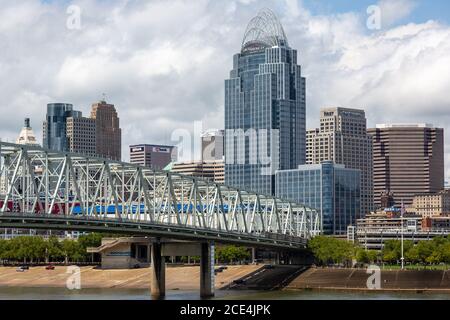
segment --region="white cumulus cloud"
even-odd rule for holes
[[[87,115],[90,105],[106,93],[107,99],[117,107],[123,129],[123,159],[128,160],[127,146],[136,143],[169,143],[172,131],[181,128],[192,130],[194,121],[203,119],[205,127],[223,128],[224,79],[229,76],[233,54],[239,52],[244,31],[249,20],[263,7],[272,8],[279,16],[286,30],[290,45],[299,50],[299,59],[307,79],[307,114],[308,128],[317,125],[320,107],[332,105],[365,109],[371,126],[381,122],[428,122],[446,128],[446,141],[450,141],[450,97],[447,92],[450,87],[450,27],[432,20],[419,24],[410,23],[402,24],[415,7],[415,2],[407,0],[378,1],[384,21],[382,30],[373,32],[366,28],[366,11],[316,16],[304,8],[301,1],[249,0],[216,1],[212,0],[154,0],[150,1],[122,0],[117,1],[83,0],[70,2],[82,9],[81,30],[66,29],[67,3],[55,1],[44,3],[37,0],[10,1],[0,0],[0,99],[0,137],[13,142],[19,133],[24,117],[31,117],[34,128],[39,137],[47,103],[59,101],[72,103]],[[447,173],[450,178],[450,149],[447,145]]]

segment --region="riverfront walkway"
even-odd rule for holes
[[[150,289],[151,281],[151,275],[150,268],[127,270],[106,270],[96,269],[92,267],[81,267],[81,284],[82,288],[115,288],[138,289]],[[65,288],[67,279],[71,275],[66,273],[68,267],[58,266],[53,270],[45,270],[45,267],[34,267],[24,272],[17,272],[16,268],[8,267],[0,267],[0,287],[18,287]],[[167,290],[198,290],[200,281],[200,267],[194,266],[169,267],[166,270],[166,282]],[[220,288],[230,284],[235,280],[243,277],[248,274],[253,272],[261,267],[252,265],[242,266],[229,266],[228,269],[216,275],[215,287]]]

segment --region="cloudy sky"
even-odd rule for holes
[[[280,18],[292,47],[298,49],[300,62],[307,80],[307,126],[313,128],[318,122],[319,109],[325,105],[366,109],[370,127],[378,123],[425,122],[446,128],[447,176],[450,180],[450,2],[446,0],[230,0],[151,0],[147,1],[121,0],[112,1],[96,0],[67,1],[61,0],[0,0],[0,138],[10,141],[15,140],[25,117],[30,117],[39,140],[47,102],[72,102],[76,108],[88,114],[92,103],[107,95],[107,100],[117,106],[123,130],[124,160],[128,159],[127,145],[139,143],[171,143],[171,133],[177,129],[193,130],[194,121],[202,120],[204,128],[223,128],[223,86],[232,65],[232,55],[238,52],[247,23],[263,7],[271,8]],[[381,26],[379,30],[367,27],[367,8],[377,4],[381,13]],[[75,15],[77,7],[81,10],[81,26],[77,28]]]

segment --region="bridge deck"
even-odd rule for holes
[[[77,154],[55,152],[37,147],[0,142],[0,221],[3,226],[23,228],[118,232],[137,235],[152,235],[188,239],[220,240],[227,242],[279,245],[291,247],[305,246],[306,240],[320,232],[320,215],[316,210],[303,205],[214,183],[210,181],[162,171],[156,171],[127,163],[89,157]]]

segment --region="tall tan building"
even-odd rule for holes
[[[121,132],[118,114],[113,104],[109,104],[105,101],[101,101],[92,105],[91,118],[96,120],[96,155],[114,160],[121,160]]]
[[[307,164],[321,164],[325,161],[332,161],[336,164],[341,164],[350,169],[357,169],[361,170],[361,217],[373,211],[373,193],[372,150],[372,141],[371,136],[367,134],[367,121],[363,110],[334,107],[322,109],[320,117],[320,128],[308,131],[306,152],[307,156]]]
[[[315,137],[320,133],[320,129],[316,128],[317,129],[307,130],[306,135],[306,164],[311,165],[311,164],[315,164],[315,151],[314,153],[315,147]]]
[[[84,155],[92,156],[96,156],[96,123],[95,119],[87,118],[79,116],[81,117],[68,117],[66,120],[66,131],[67,143],[69,152],[76,153],[80,153]]]
[[[378,208],[381,204],[381,194],[388,192],[392,193],[397,207],[403,202],[407,206],[412,206],[414,195],[428,193],[436,193],[444,189],[444,129],[435,128],[431,125],[423,124],[395,124],[389,125],[383,124],[368,130],[373,138],[374,172],[374,186],[375,204]]]

